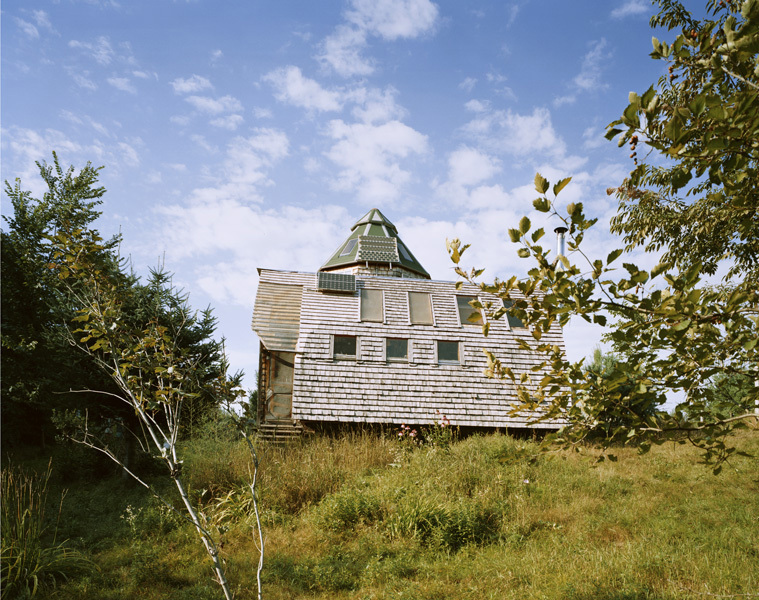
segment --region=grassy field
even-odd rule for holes
[[[642,456],[627,448],[618,449],[619,462],[594,464],[593,451],[540,453],[534,443],[501,435],[475,436],[447,445],[420,448],[368,433],[334,438],[316,437],[288,448],[261,447],[260,495],[266,538],[266,557],[263,578],[264,598],[425,599],[534,599],[613,600],[723,598],[759,598],[759,458],[736,457],[717,477],[698,461],[698,452],[690,446],[667,443]],[[92,568],[76,570],[38,592],[37,598],[120,600],[136,598],[201,600],[221,597],[208,561],[192,529],[132,484],[115,475],[71,477],[72,459],[54,456],[49,501],[55,505],[47,514],[58,522],[57,539],[92,559]],[[202,502],[208,519],[221,533],[230,578],[238,599],[255,598],[257,554],[247,482],[247,456],[244,447],[214,428],[185,447],[186,471],[193,497]],[[759,431],[743,432],[736,440],[741,449],[759,456]],[[58,516],[59,490],[69,487]]]

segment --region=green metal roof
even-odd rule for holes
[[[373,208],[353,225],[350,235],[337,249],[319,270],[328,271],[366,263],[375,264],[391,264],[430,278],[428,273],[398,236],[397,228],[377,209]]]

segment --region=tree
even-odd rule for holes
[[[606,137],[631,146],[634,169],[614,192],[620,202],[611,230],[622,235],[627,248],[612,251],[606,258],[590,259],[580,248],[584,234],[597,220],[586,217],[581,203],[570,203],[560,215],[555,198],[570,181],[569,177],[553,185],[537,174],[535,209],[559,220],[568,229],[570,257],[549,258],[550,251],[539,245],[544,229],[534,230],[527,216],[508,232],[512,241],[521,245],[519,255],[535,262],[526,279],[480,283],[482,289],[514,303],[510,311],[531,329],[535,342],[523,346],[544,354],[543,362],[531,373],[517,375],[490,352],[487,374],[517,382],[521,409],[544,405],[543,419],[565,416],[570,424],[556,437],[571,445],[584,438],[588,421],[608,429],[611,440],[623,437],[643,450],[671,435],[683,436],[703,449],[705,460],[715,462],[715,473],[736,450],[728,442],[729,434],[755,416],[748,411],[733,415],[713,410],[716,392],[710,381],[716,376],[735,376],[759,380],[759,172],[759,1],[708,1],[706,18],[697,21],[678,0],[659,0],[660,10],[651,25],[681,30],[671,45],[654,38],[652,58],[670,62],[669,74],[641,95],[633,93],[621,118],[610,125]],[[559,348],[540,341],[553,323],[567,324],[572,315],[602,326],[612,320],[611,340],[621,376],[597,385],[582,363],[568,362]],[[614,399],[627,384],[633,388],[626,398],[630,406],[661,407],[673,391],[685,396],[673,413],[633,411],[628,422],[615,422]],[[660,262],[649,273],[626,261],[621,272],[611,266],[624,252],[642,245],[648,252],[661,252]],[[466,271],[459,266],[465,247],[456,239],[447,245],[459,276],[475,283],[483,270]],[[728,274],[718,286],[703,279],[724,267]],[[744,395],[742,407],[752,406],[759,397],[759,387]],[[640,144],[651,148],[646,160],[637,163]],[[502,318],[504,311],[490,311],[490,318]]]
[[[29,192],[23,191],[19,179],[12,187],[7,181],[5,191],[13,207],[13,216],[4,216],[8,229],[0,233],[2,240],[2,396],[3,445],[18,442],[43,443],[54,436],[50,417],[53,406],[72,407],[73,398],[53,395],[70,388],[74,382],[100,388],[108,382],[67,342],[64,325],[74,314],[57,279],[48,267],[52,257],[52,248],[47,237],[56,233],[65,222],[77,227],[85,227],[97,219],[104,188],[95,186],[99,170],[89,163],[77,174],[72,167],[64,172],[54,152],[52,165],[38,164],[41,176],[48,188],[42,199],[34,199]],[[113,260],[113,251],[117,243],[115,238],[104,244],[100,258],[104,264]]]
[[[4,427],[3,445],[14,441],[37,442],[39,438],[52,439],[54,430],[50,417],[55,413],[88,411],[91,424],[119,422],[129,428],[136,425],[133,412],[106,395],[67,393],[71,388],[101,390],[114,394],[118,391],[111,379],[70,342],[67,325],[75,315],[77,297],[84,282],[72,278],[62,282],[53,269],[55,247],[50,240],[63,231],[87,231],[101,214],[99,210],[106,189],[96,185],[100,170],[89,163],[77,173],[73,167],[64,170],[53,152],[53,164],[37,163],[41,176],[48,188],[41,199],[36,199],[16,181],[14,187],[6,182],[6,193],[13,205],[13,214],[5,218],[9,231],[2,231],[2,415]],[[220,375],[222,344],[213,339],[217,321],[210,308],[195,314],[190,308],[187,295],[171,287],[169,274],[153,270],[146,283],[141,283],[118,254],[119,237],[113,237],[92,248],[89,258],[123,293],[124,319],[134,325],[155,317],[163,326],[172,327],[179,332],[176,344],[195,365],[196,385],[185,403],[183,433],[191,434],[194,427],[219,408],[219,399],[208,394],[209,384]]]

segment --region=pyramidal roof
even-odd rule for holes
[[[354,224],[348,237],[338,248],[319,270],[324,271],[331,271],[356,265],[373,264],[391,265],[402,268],[427,278],[431,277],[399,237],[396,227],[384,216],[380,210],[373,208]]]

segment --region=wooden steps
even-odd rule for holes
[[[291,443],[299,439],[305,434],[310,434],[312,431],[299,422],[292,419],[269,419],[259,425],[257,435],[259,439],[276,444],[284,444]]]

